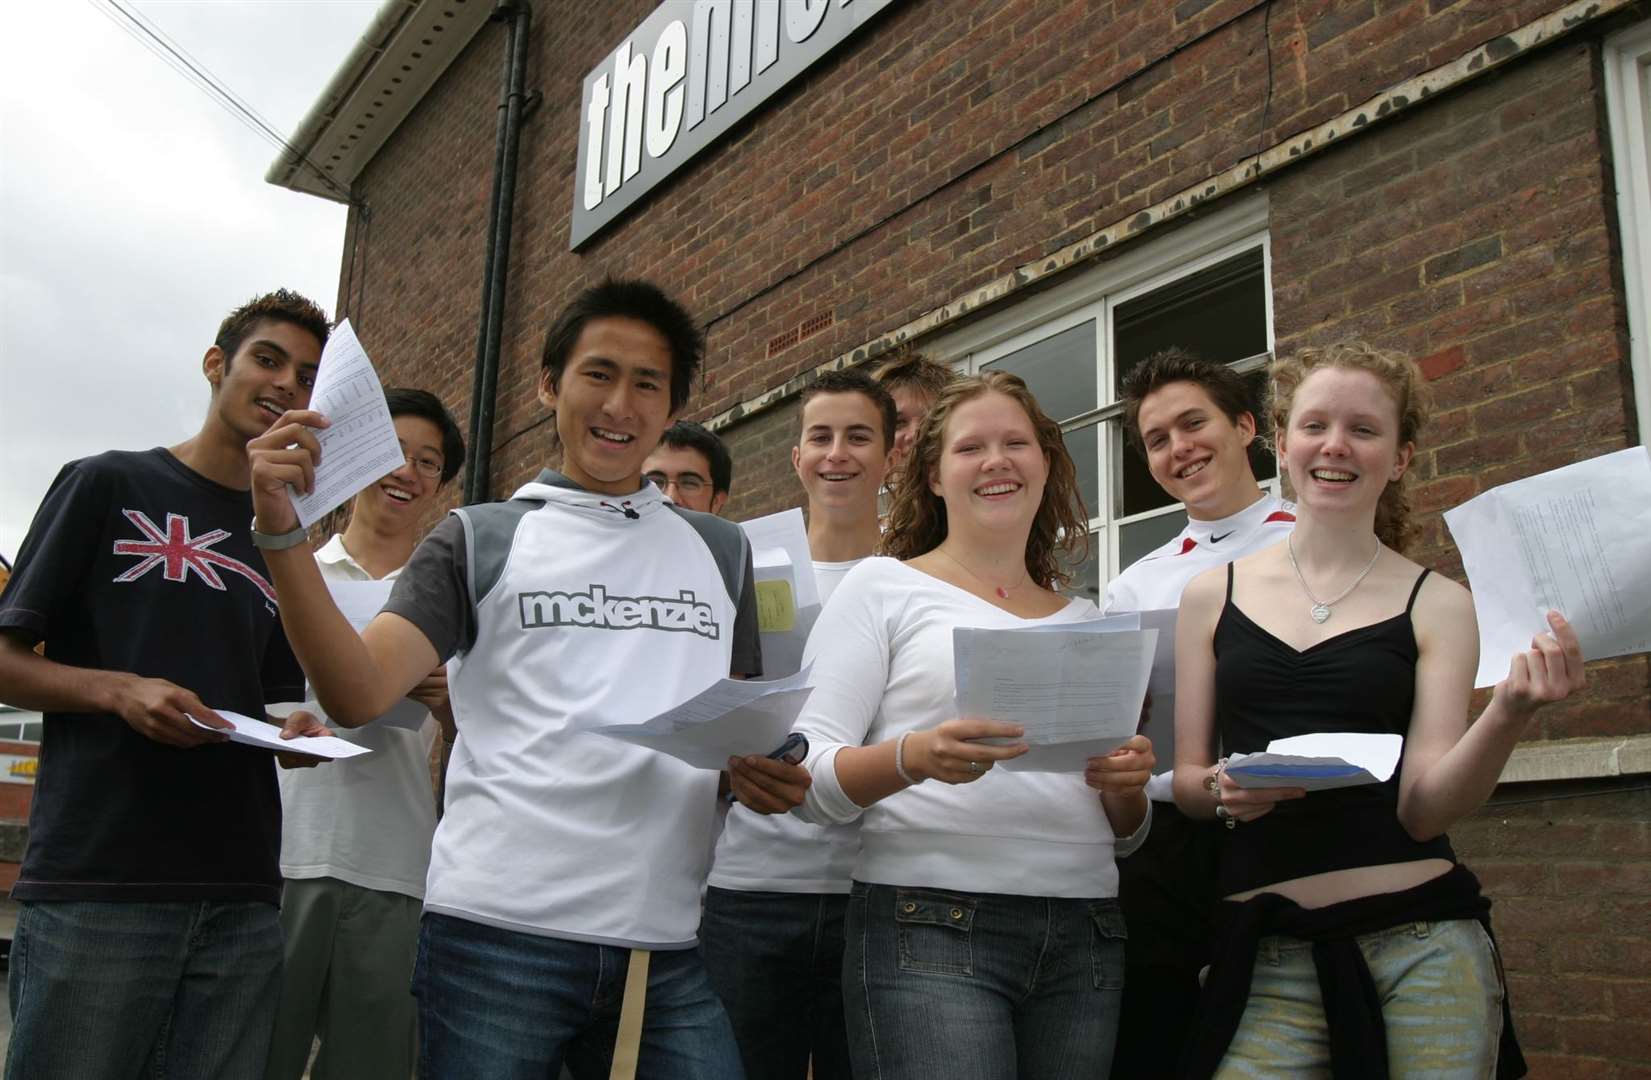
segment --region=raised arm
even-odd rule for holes
[[[1509,677],[1496,685],[1489,705],[1474,724],[1468,725],[1467,715],[1479,658],[1477,625],[1470,594],[1454,582],[1432,574],[1419,595],[1413,615],[1419,649],[1415,699],[1400,778],[1399,819],[1411,836],[1422,841],[1443,834],[1458,820],[1477,809],[1491,795],[1512,752],[1535,712],[1547,703],[1564,699],[1584,685],[1583,659],[1575,632],[1557,611],[1547,613],[1551,632],[1534,637],[1531,649],[1511,658]]]
[[[334,721],[348,727],[360,726],[384,714],[443,661],[424,634],[408,620],[392,613],[380,614],[359,636],[337,607],[306,544],[264,552],[288,639],[323,708]],[[303,491],[311,490],[321,450],[313,432],[326,426],[326,420],[314,411],[289,411],[271,429],[248,444],[256,531],[277,537],[298,528],[298,517],[286,490],[288,483]]]

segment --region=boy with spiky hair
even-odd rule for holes
[[[1173,347],[1151,355],[1127,373],[1122,386],[1125,430],[1160,488],[1185,506],[1189,521],[1178,535],[1139,559],[1108,584],[1102,608],[1107,613],[1176,608],[1186,584],[1200,572],[1277,543],[1294,527],[1294,507],[1261,489],[1248,456],[1258,428],[1246,380],[1230,367]],[[1129,927],[1125,987],[1112,1075],[1121,1079],[1163,1076],[1197,1016],[1200,970],[1208,961],[1212,932],[1217,824],[1190,820],[1175,807],[1168,768],[1148,782],[1146,793],[1155,802],[1153,828],[1142,847],[1119,862],[1120,898]],[[1169,702],[1153,705],[1148,730],[1161,763],[1173,762],[1173,715]]]
[[[714,1079],[740,1074],[726,1014],[709,985],[695,944],[700,898],[719,810],[718,775],[589,730],[659,714],[726,675],[761,673],[750,550],[737,525],[668,504],[641,475],[642,463],[684,403],[703,350],[699,330],[684,310],[651,283],[610,280],[579,293],[548,334],[538,388],[564,453],[560,471],[546,470],[507,501],[456,510],[417,548],[380,615],[358,637],[333,603],[312,559],[300,552],[271,551],[270,562],[284,622],[320,703],[337,723],[356,726],[380,715],[444,660],[463,658],[448,687],[459,734],[448,770],[445,812],[434,839],[413,988],[420,1001],[420,1075],[554,1075],[564,1063],[580,1078],[607,1075],[622,1030],[639,1075]],[[296,411],[252,447],[257,528],[270,546],[284,545],[297,521],[285,487],[311,488],[325,417]],[[808,773],[780,762],[749,758],[729,762],[732,789],[752,809],[780,813],[800,803]],[[641,1015],[638,1035],[620,1020]]]
[[[251,542],[248,443],[288,410],[307,406],[329,324],[320,307],[284,289],[240,306],[224,320],[201,365],[212,395],[199,433],[172,448],[102,454],[67,464],[50,487],[19,553],[15,575],[0,600],[0,700],[46,714],[26,855],[12,897],[22,902],[8,979],[13,1020],[7,1077],[100,1077],[152,1072],[183,1076],[257,1077],[262,1071],[280,973],[280,806],[271,754],[227,741],[217,708],[263,718],[266,703],[302,700],[303,677],[284,636],[262,558]],[[326,729],[300,711],[284,725],[291,734],[322,734]]]
[[[790,815],[761,817],[735,807],[718,844],[705,901],[701,937],[712,981],[730,1014],[748,1076],[780,1080],[848,1080],[849,1068],[841,979],[845,917],[852,870],[859,851],[858,825],[819,826]],[[880,538],[876,501],[887,472],[896,429],[896,406],[887,388],[860,370],[825,372],[801,393],[800,429],[791,460],[807,499],[808,540],[822,605],[852,568],[872,553]]]
[[[679,420],[666,430],[659,444],[643,463],[644,476],[678,505],[705,513],[719,514],[730,495],[733,465],[731,456],[723,441],[714,433],[696,422]]]

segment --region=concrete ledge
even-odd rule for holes
[[[1620,737],[1576,739],[1520,746],[1511,756],[1500,778],[1501,784],[1585,779],[1651,773],[1651,734]]]

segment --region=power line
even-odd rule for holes
[[[234,118],[277,149],[285,151],[310,167],[321,180],[347,201],[351,201],[349,191],[293,145],[261,114],[148,19],[119,0],[87,0],[98,11],[192,85],[199,89]]]

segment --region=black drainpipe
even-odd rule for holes
[[[495,165],[485,250],[477,356],[472,393],[468,463],[464,491],[464,503],[469,504],[489,499],[492,438],[506,280],[508,271],[518,145],[526,96],[524,91],[531,12],[530,2],[505,0],[496,6],[492,19],[510,22],[497,123]]]

